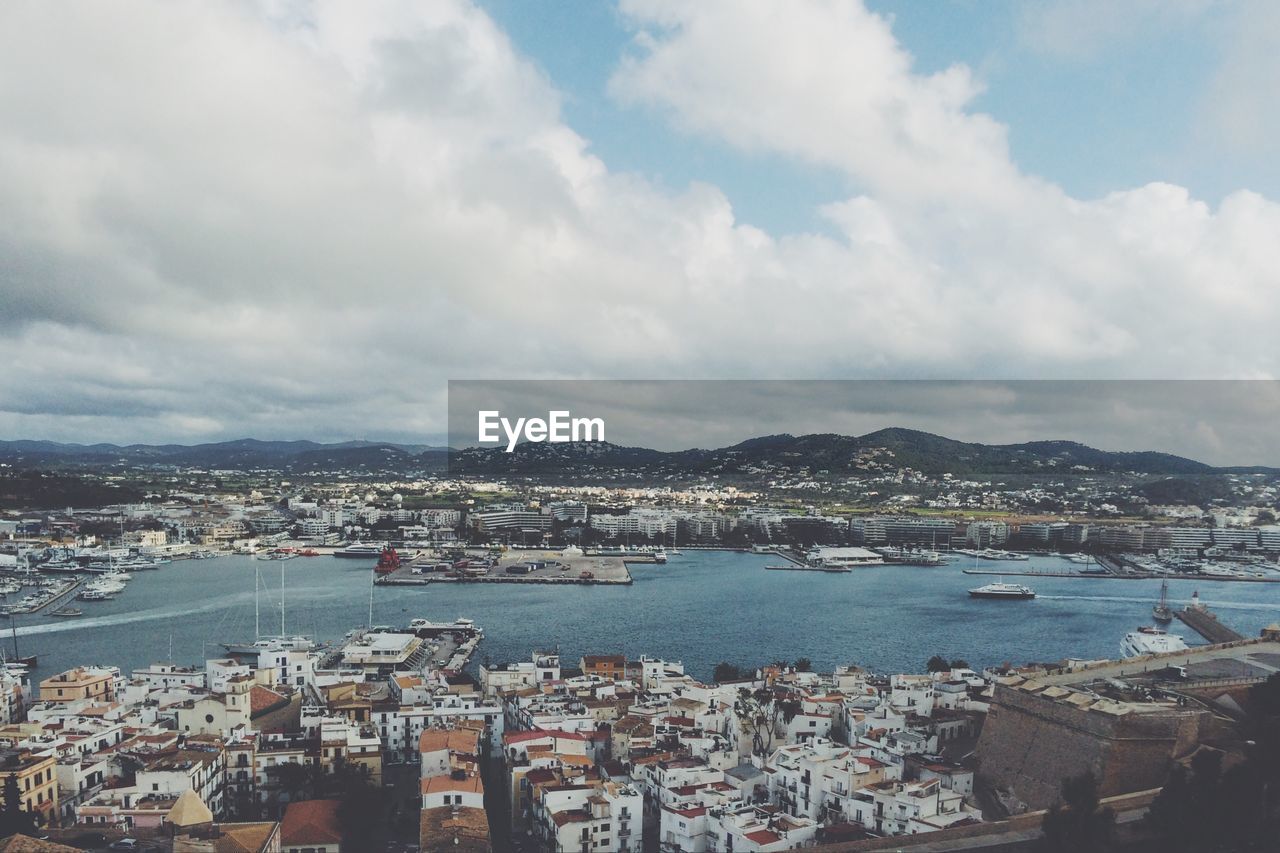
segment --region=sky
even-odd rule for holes
[[[65,7],[21,0],[0,5],[0,396],[0,438],[185,443],[240,437],[430,441],[445,433],[447,380],[468,378],[945,379],[1273,378],[1279,375],[1280,175],[1267,144],[1279,131],[1280,6],[1260,0],[1095,0],[898,2],[865,0],[562,3],[510,0],[407,2],[140,2]]]

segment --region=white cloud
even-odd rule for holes
[[[1274,375],[1277,205],[1244,192],[1211,209],[1175,186],[1154,185],[1082,202],[1013,166],[1000,124],[970,107],[979,85],[964,66],[920,76],[884,21],[855,3],[625,3],[643,45],[612,84],[618,96],[660,108],[692,132],[841,170],[860,193],[825,210],[838,234],[777,237],[738,222],[723,192],[706,184],[668,193],[636,175],[614,173],[561,118],[558,92],[483,13],[467,3],[180,4],[136,2],[64,12],[46,3],[0,6],[0,357],[11,368],[0,388],[0,435],[127,440],[228,436],[406,436],[443,430],[443,380],[461,376]]]

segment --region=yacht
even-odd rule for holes
[[[1124,658],[1129,658],[1146,655],[1184,651],[1189,648],[1181,636],[1167,633],[1164,629],[1149,626],[1145,626],[1126,634],[1121,642],[1121,651]]]
[[[343,548],[335,549],[332,556],[340,558],[369,558],[378,559],[387,543],[352,543]]]
[[[968,591],[970,596],[975,598],[1012,599],[1022,600],[1036,598],[1036,593],[1032,589],[1024,585],[1018,584],[996,582]]]
[[[1028,561],[1028,555],[991,548],[987,548],[977,552],[977,556],[983,559],[991,560],[1012,561]]]
[[[907,548],[899,546],[893,547],[878,548],[874,549],[883,556],[886,564],[936,567],[945,565],[948,561],[943,555],[936,551],[919,548]]]
[[[316,643],[312,638],[304,636],[294,636],[290,637],[263,637],[250,643],[240,642],[222,643],[224,649],[233,654],[259,654],[265,652],[292,650],[300,650],[309,651],[316,648]]]

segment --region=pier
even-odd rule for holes
[[[979,575],[1091,579],[1144,580],[1154,580],[1166,578],[1177,580],[1191,580],[1203,582],[1221,582],[1271,584],[1280,583],[1280,577],[1245,577],[1214,575],[1207,575],[1196,573],[1181,573],[1174,575],[1130,572],[1119,574],[1104,572],[1037,571],[1033,569],[1022,570],[962,569],[963,573],[969,575]]]
[[[540,552],[522,551],[517,553],[518,561],[501,560],[489,561],[479,556],[471,557],[465,567],[456,565],[443,571],[438,569],[448,561],[424,555],[401,565],[393,571],[377,577],[374,583],[381,586],[416,586],[437,583],[490,583],[572,585],[629,585],[634,582],[626,565],[632,563],[655,564],[652,555],[637,553],[634,557],[567,555],[557,552]]]
[[[1188,607],[1182,610],[1175,611],[1175,617],[1194,630],[1212,645],[1236,642],[1244,639],[1242,635],[1221,623],[1216,616],[1203,607],[1195,608]]]
[[[850,573],[851,569],[847,566],[841,567],[801,564],[787,564],[783,565],[768,565],[764,567],[766,570],[783,571],[805,571],[829,573]]]
[[[52,592],[43,600],[30,606],[6,605],[6,613],[11,614],[33,614],[63,604],[73,596],[82,584],[77,580],[70,580],[62,581],[56,590]]]

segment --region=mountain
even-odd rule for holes
[[[456,474],[532,476],[564,475],[595,477],[626,471],[658,478],[710,476],[734,480],[762,480],[776,474],[808,474],[818,477],[845,477],[910,468],[936,477],[947,472],[959,477],[1007,474],[1136,474],[1174,476],[1201,476],[1225,471],[1188,458],[1157,452],[1117,452],[1100,450],[1071,441],[1044,441],[1004,445],[969,443],[911,429],[889,428],[858,436],[827,434],[762,436],[720,449],[665,452],[607,444],[522,444],[511,454],[495,448],[471,448],[452,454],[449,469]]]
[[[448,449],[429,445],[360,441],[325,444],[307,440],[268,441],[247,439],[193,445],[97,444],[89,445],[28,440],[0,441],[0,460],[20,467],[99,467],[113,465],[137,466],[156,465],[225,469],[327,470],[353,468],[396,470],[413,466],[413,460],[423,454],[444,452]]]
[[[455,451],[437,446],[358,441],[325,444],[311,441],[265,441],[248,439],[193,445],[64,444],[45,441],[0,441],[0,460],[18,468],[96,468],[118,466],[181,466],[208,469],[267,469],[315,474],[344,472],[387,473],[444,472],[481,476],[515,476],[549,480],[628,481],[716,478],[732,481],[765,482],[778,476],[810,476],[830,479],[881,474],[908,468],[934,476],[1046,475],[1062,476],[1136,473],[1140,475],[1191,478],[1230,473],[1278,473],[1271,468],[1218,468],[1184,457],[1152,451],[1120,452],[1100,450],[1073,441],[1049,440],[1000,445],[964,442],[912,429],[887,428],[859,436],[828,434],[759,436],[728,447],[668,452],[609,443],[521,444],[510,454],[499,448],[468,448]]]

